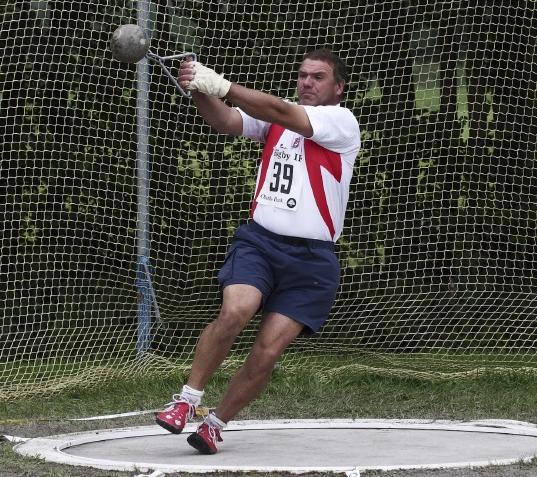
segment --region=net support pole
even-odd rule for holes
[[[150,156],[149,143],[150,121],[149,93],[150,73],[148,59],[144,57],[137,65],[137,180],[137,278],[136,282],[138,294],[138,321],[137,344],[137,356],[141,355],[150,347],[151,335],[152,300],[150,254],[150,225],[149,202],[150,178]],[[150,33],[149,6],[149,0],[139,0],[137,4],[137,17],[138,23],[146,32]]]

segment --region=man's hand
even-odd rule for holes
[[[188,61],[181,65],[178,78],[182,86],[189,90],[198,91],[202,93],[221,98],[227,95],[231,86],[231,82],[219,75],[213,70],[204,66],[198,62]]]

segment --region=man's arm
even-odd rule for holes
[[[198,91],[192,91],[192,97],[199,113],[210,126],[220,133],[238,136],[242,134],[243,128],[243,123],[241,114],[235,109],[230,107],[218,98],[201,93]]]
[[[305,137],[310,137],[314,134],[306,111],[302,106],[286,102],[277,97],[235,84],[229,82],[210,69],[198,63],[190,61],[184,61],[181,66],[178,79],[183,86],[192,91],[194,100],[203,118],[212,126],[220,132],[231,134],[242,134],[242,118],[238,112],[218,99],[225,97],[251,117],[271,123],[278,124]]]
[[[243,128],[242,115],[235,109],[230,107],[217,97],[206,94],[197,90],[193,90],[189,86],[194,77],[194,72],[193,67],[195,63],[191,61],[185,61],[180,64],[177,79],[184,89],[191,89],[192,98],[197,108],[199,113],[210,126],[220,133],[238,136],[242,134]]]
[[[313,134],[313,130],[306,112],[303,107],[295,104],[289,103],[277,97],[232,83],[228,93],[225,97],[247,114],[257,119],[280,125],[305,137],[311,137]]]

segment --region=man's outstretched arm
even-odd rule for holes
[[[232,83],[226,97],[230,101],[236,106],[243,110],[248,115],[260,120],[280,125],[305,137],[312,137],[313,131],[310,122],[305,110],[302,106],[287,102],[277,97]]]
[[[220,132],[231,134],[240,134],[242,130],[242,118],[237,119],[234,113],[241,115],[218,99],[224,97],[241,109],[247,114],[257,119],[281,125],[306,137],[312,137],[313,131],[304,107],[286,102],[274,96],[231,83],[210,69],[196,62],[184,62],[181,66],[178,78],[182,85],[193,92],[193,98],[202,116],[213,127]]]

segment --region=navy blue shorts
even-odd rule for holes
[[[263,294],[262,308],[264,313],[277,312],[305,325],[304,333],[316,333],[326,321],[334,303],[340,280],[340,266],[334,251],[333,242],[283,236],[270,232],[253,221],[237,229],[223,266],[218,275],[218,280],[222,289],[231,284],[245,284],[253,286]]]

